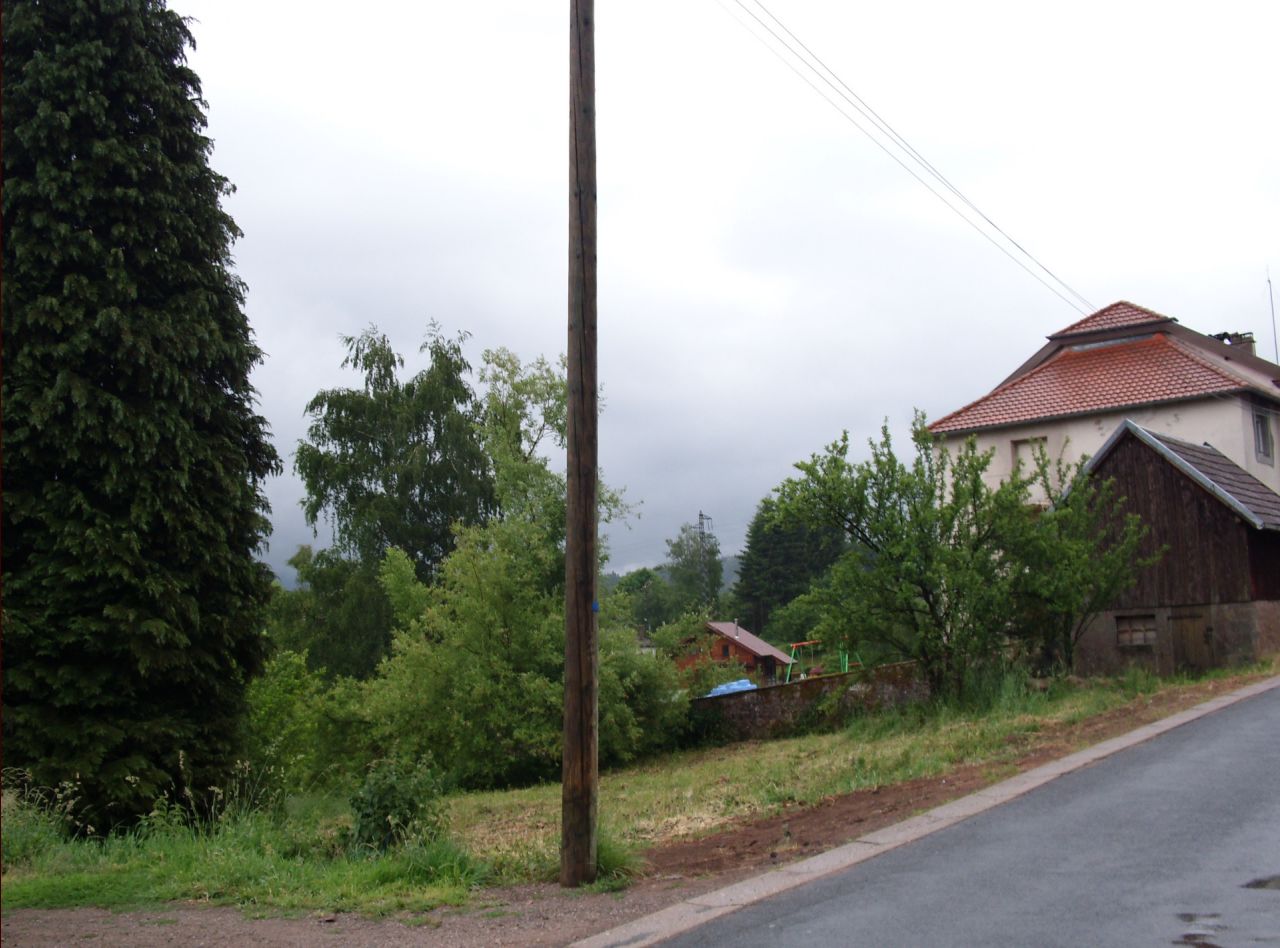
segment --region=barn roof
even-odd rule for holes
[[[725,638],[736,642],[745,649],[758,657],[771,657],[784,664],[791,664],[793,660],[790,656],[765,641],[734,622],[707,622],[706,625],[709,630]]]
[[[1087,465],[1087,470],[1093,470],[1127,434],[1138,439],[1232,510],[1255,529],[1280,531],[1280,495],[1208,444],[1197,445],[1145,429],[1127,419],[1112,435]]]

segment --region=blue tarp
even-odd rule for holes
[[[705,697],[712,697],[744,691],[757,689],[757,686],[746,678],[721,684],[712,689]]]

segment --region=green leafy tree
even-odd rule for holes
[[[304,514],[314,528],[323,516],[332,524],[337,548],[354,560],[376,565],[390,546],[402,549],[412,558],[419,576],[426,580],[452,548],[454,523],[481,524],[495,510],[494,486],[480,431],[480,407],[469,381],[470,367],[461,350],[465,335],[449,340],[434,325],[420,349],[430,356],[430,366],[403,382],[397,376],[404,363],[385,336],[371,326],[359,336],[343,338],[349,352],[342,364],[364,374],[363,389],[336,388],[319,392],[306,407],[312,419],[307,438],[298,443],[294,467],[305,485]]]
[[[1023,613],[1022,636],[1038,647],[1042,667],[1072,670],[1077,646],[1091,620],[1133,585],[1139,572],[1161,559],[1163,550],[1147,558],[1138,554],[1147,529],[1136,514],[1124,513],[1124,498],[1117,496],[1114,482],[1087,475],[1084,462],[1068,466],[1060,460],[1053,464],[1042,448],[1036,453],[1033,478],[1048,501],[1020,554],[1027,567],[1020,573],[1016,594]]]
[[[441,565],[437,582],[428,587],[415,575],[404,552],[391,548],[381,566],[381,579],[396,616],[392,651],[364,692],[375,738],[385,755],[413,761],[430,752],[455,781],[472,788],[552,779],[559,773],[563,707],[564,601],[564,481],[541,452],[549,434],[552,448],[563,441],[564,378],[540,360],[526,367],[504,349],[485,353],[483,432],[498,489],[500,515],[481,525],[455,527],[456,547]],[[637,641],[623,614],[607,596],[600,618],[600,757],[603,764],[625,760],[668,742],[683,726],[687,708],[677,692],[672,664],[639,654]],[[622,507],[617,493],[601,487],[602,518]]]
[[[1012,632],[1015,618],[1010,606],[1021,565],[1009,552],[1021,544],[1031,521],[1027,511],[1028,483],[1018,472],[993,491],[982,478],[991,459],[969,442],[953,456],[935,442],[919,415],[913,430],[915,453],[909,466],[896,457],[886,425],[880,441],[870,443],[871,459],[855,465],[848,460],[848,433],[821,454],[797,465],[803,477],[786,481],[779,490],[780,505],[813,522],[838,526],[847,533],[852,548],[841,559],[826,590],[831,611],[839,613],[836,644],[856,647],[865,639],[917,661],[936,693],[958,693],[973,667],[996,658],[1002,638]]]
[[[457,547],[441,566],[439,581],[431,588],[418,583],[399,551],[389,551],[382,573],[390,600],[398,605],[392,654],[366,689],[366,702],[376,739],[387,756],[412,761],[430,753],[461,786],[483,788],[555,779],[560,767],[563,706],[563,556],[553,527],[515,518],[459,529]],[[671,742],[682,729],[688,705],[678,692],[672,663],[639,653],[635,637],[622,616],[611,614],[607,603],[601,618],[600,698],[600,757],[602,764],[622,762]]]
[[[627,605],[633,624],[651,632],[675,619],[679,613],[679,607],[674,592],[669,584],[657,570],[646,567],[630,572],[620,578],[613,589],[613,594],[628,596]]]
[[[710,529],[706,528],[700,515],[698,524],[683,524],[675,538],[667,541],[668,557],[666,568],[677,606],[678,612],[713,608],[717,602],[723,581],[723,563],[721,559],[719,542]]]
[[[761,501],[749,527],[733,595],[747,626],[760,634],[773,634],[770,624],[773,613],[807,591],[813,583],[825,574],[844,549],[844,532],[828,523],[813,524],[781,510],[773,497],[766,497]]]
[[[502,348],[483,352],[480,380],[483,391],[480,421],[482,442],[494,477],[498,511],[505,517],[522,516],[559,524],[565,520],[564,477],[552,471],[544,452],[564,450],[567,426],[567,386],[563,363],[557,368],[541,357],[526,365],[512,351]]]
[[[1116,499],[1109,488],[1086,483],[1077,470],[1070,493],[1043,514],[1029,502],[1033,476],[1017,468],[994,490],[984,482],[992,454],[978,452],[972,440],[953,454],[936,442],[919,414],[913,427],[914,456],[908,465],[895,456],[886,426],[879,442],[870,443],[871,459],[854,465],[848,459],[848,433],[822,453],[797,466],[803,476],[786,481],[779,490],[779,506],[815,523],[835,524],[846,532],[851,546],[807,599],[824,607],[819,631],[830,644],[917,660],[936,693],[959,694],[971,672],[1002,660],[1006,644],[1020,637],[1038,638],[1051,650],[1062,648],[1063,630],[1075,628],[1081,608],[1099,604],[1132,580],[1136,567],[1133,557],[1143,528],[1135,519],[1117,518]],[[1047,465],[1042,457],[1035,476],[1047,478]],[[1048,496],[1062,498],[1055,484]]]
[[[485,787],[550,777],[558,752],[558,728],[547,725],[559,714],[557,643],[564,642],[558,609],[559,596],[544,583],[558,554],[535,523],[513,519],[460,530],[455,551],[444,562],[425,613],[398,612],[392,655],[369,686],[368,706],[388,755],[413,761],[429,752],[464,786]],[[411,602],[414,579],[394,567],[383,570],[391,599],[401,603]]]
[[[345,676],[363,679],[371,675],[390,647],[393,609],[380,582],[377,563],[368,564],[349,559],[333,550],[314,551],[304,544],[288,562],[297,573],[298,587],[289,590],[278,585],[267,611],[267,634],[274,645],[281,649],[306,655],[308,667],[332,677]]]
[[[484,351],[479,376],[482,389],[480,431],[495,486],[497,515],[503,519],[520,518],[533,520],[555,528],[556,542],[563,545],[566,496],[565,476],[552,469],[550,458],[565,450],[567,423],[567,386],[564,357],[554,366],[542,356],[526,364],[510,350],[501,348]],[[621,492],[602,482],[598,485],[598,519],[607,523],[629,512]]]
[[[262,482],[279,468],[264,421],[255,411],[249,371],[261,360],[243,310],[244,286],[232,271],[231,246],[239,231],[220,205],[231,185],[211,168],[199,79],[185,63],[192,37],[181,17],[158,0],[35,2],[5,0],[3,144],[4,727],[6,763],[28,767],[38,783],[78,782],[86,815],[99,826],[139,814],[165,791],[195,803],[229,773],[248,683],[264,659],[259,615],[270,590],[270,572],[255,559],[268,526]]]

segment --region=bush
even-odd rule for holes
[[[560,774],[563,725],[564,595],[554,584],[563,573],[563,554],[544,524],[508,519],[458,531],[456,548],[444,562],[438,583],[428,590],[404,567],[402,554],[391,550],[384,563],[383,578],[398,614],[392,653],[374,678],[362,686],[369,729],[383,756],[413,760],[430,753],[455,785],[474,790],[555,780]],[[635,636],[607,600],[600,622],[600,760],[605,764],[625,761],[672,743],[684,729],[685,705],[670,660],[640,654]]]
[[[674,662],[662,655],[646,655],[639,651],[634,631],[624,626],[614,626],[600,630],[599,717],[599,756],[601,764],[607,766],[621,764],[675,745],[688,729],[689,695],[681,686]]]
[[[284,789],[295,791],[303,788],[315,772],[317,714],[323,683],[318,673],[308,670],[306,653],[281,651],[266,663],[262,675],[251,683],[247,691],[246,733],[243,743],[247,760],[257,772],[270,775]]]
[[[250,774],[266,788],[287,793],[298,793],[340,788],[346,793],[361,782],[367,762],[382,756],[372,740],[362,684],[348,677],[327,681],[322,672],[309,668],[306,654],[281,650],[268,662],[261,677],[250,684],[247,697],[248,711],[243,742]]]
[[[353,815],[352,841],[356,846],[381,851],[410,842],[429,843],[442,838],[447,828],[447,813],[442,801],[442,787],[428,760],[423,760],[412,766],[393,760],[381,759],[371,764],[363,784],[351,800]]]

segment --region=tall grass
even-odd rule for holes
[[[56,815],[17,789],[6,790],[3,805],[3,886],[5,907],[118,906],[188,900],[222,904],[265,905],[280,909],[352,910],[375,915],[399,910],[425,911],[443,904],[464,904],[470,890],[486,881],[490,870],[450,839],[408,843],[383,854],[350,845],[350,815],[335,819],[318,816],[321,809],[311,809],[301,820],[279,809],[254,810],[230,807],[215,819],[192,826],[178,808],[161,806],[132,830],[97,839],[68,838]]]
[[[188,900],[289,910],[349,910],[374,915],[464,903],[473,888],[490,883],[553,880],[558,872],[560,789],[557,783],[500,792],[460,794],[444,800],[452,836],[433,841],[411,841],[381,854],[352,844],[353,811],[345,799],[314,794],[275,802],[234,793],[194,826],[178,808],[161,804],[133,830],[101,839],[68,838],[56,799],[7,780],[2,813],[4,907],[121,906]],[[854,717],[838,730],[789,739],[683,751],[603,774],[600,789],[600,889],[621,886],[643,868],[636,853],[649,845],[709,834],[746,817],[767,815],[843,793],[944,773],[960,765],[981,764],[995,780],[1034,745],[1039,731],[1077,722],[1112,709],[1142,705],[1157,690],[1186,688],[1136,671],[1114,681],[1058,682],[1042,690],[1017,673],[973,681],[960,701],[929,703]],[[1232,680],[1244,681],[1274,671],[1259,667]]]

